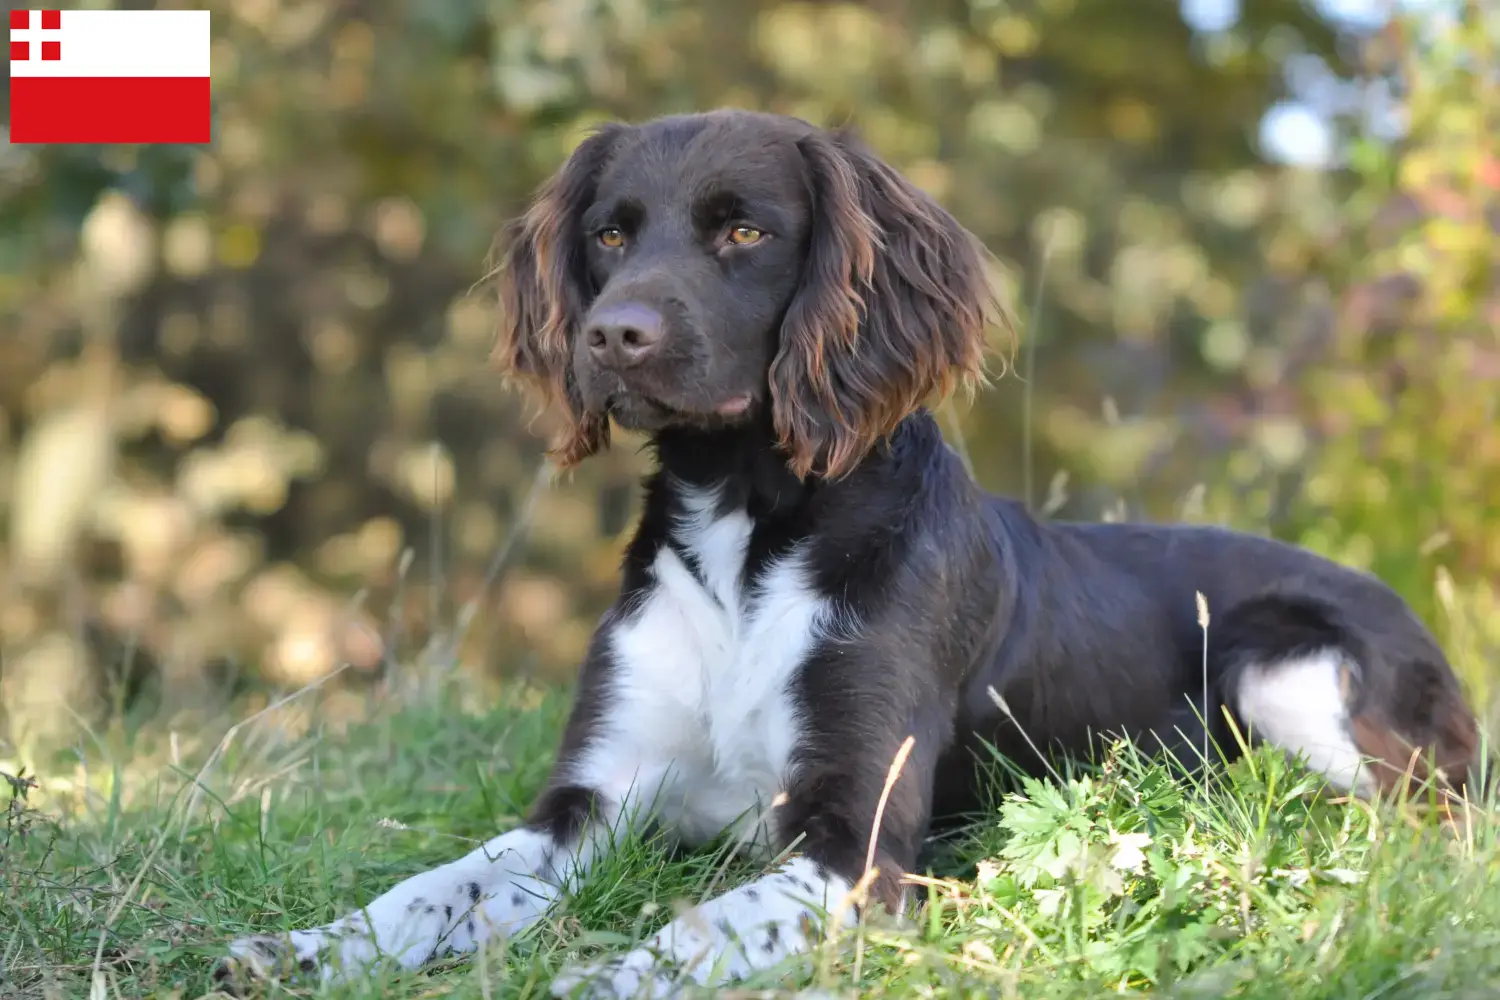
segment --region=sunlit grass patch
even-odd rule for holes
[[[1267,750],[1198,778],[1120,743],[1093,765],[996,788],[995,805],[935,855],[934,869],[913,881],[926,906],[903,923],[874,918],[838,946],[760,977],[751,988],[819,989],[842,995],[1085,997],[1125,991],[1187,997],[1479,997],[1500,994],[1500,854],[1492,800],[1458,811],[1349,802],[1320,792],[1316,778]],[[0,994],[28,996],[199,996],[212,990],[209,970],[225,941],[238,934],[323,923],[375,897],[403,877],[456,856],[518,819],[546,776],[566,695],[516,687],[486,710],[446,689],[336,731],[321,723],[316,691],[293,726],[263,716],[223,743],[220,729],[194,749],[168,740],[100,741],[86,768],[42,770],[37,787],[0,786],[9,803],[0,866]],[[267,995],[538,997],[567,955],[625,945],[669,919],[676,906],[743,878],[756,868],[726,843],[682,857],[647,835],[630,839],[546,922],[479,955],[403,976],[380,970],[355,986],[325,991],[269,987]]]

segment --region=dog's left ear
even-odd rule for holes
[[[783,322],[780,347],[769,374],[775,427],[793,472],[837,478],[851,470],[874,446],[928,398],[977,381],[983,373],[986,325],[997,308],[981,245],[945,210],[848,133],[817,132],[798,143],[808,168],[813,217],[808,253],[800,285]]]

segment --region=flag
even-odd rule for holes
[[[207,143],[211,137],[209,11],[153,10],[26,11],[10,11],[10,139],[18,143]]]

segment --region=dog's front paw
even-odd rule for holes
[[[680,982],[670,967],[651,950],[640,948],[628,953],[589,963],[568,967],[554,979],[551,990],[554,997],[576,1000],[649,1000],[678,996],[690,983]]]
[[[219,961],[212,972],[216,982],[231,988],[254,981],[308,979],[320,980],[327,974],[322,962],[323,938],[320,933],[300,931],[279,936],[269,935],[255,935],[234,940],[228,947],[229,954]]]
[[[214,980],[230,989],[256,981],[292,981],[306,983],[325,983],[342,979],[346,971],[363,969],[380,959],[375,944],[362,925],[351,926],[341,921],[321,928],[293,931],[278,935],[261,934],[235,939],[228,947],[229,954],[216,965],[213,972]]]

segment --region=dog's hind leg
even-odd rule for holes
[[[1301,756],[1309,768],[1322,774],[1335,790],[1369,797],[1380,785],[1375,769],[1380,766],[1363,751],[1356,740],[1348,695],[1357,667],[1342,648],[1330,647],[1285,657],[1246,663],[1238,673],[1234,687],[1234,708],[1252,739],[1268,742],[1286,751],[1290,756]]]
[[[1465,783],[1478,746],[1477,726],[1452,672],[1420,624],[1406,612],[1380,620],[1379,628],[1352,621],[1336,604],[1284,590],[1263,595],[1231,607],[1209,635],[1221,690],[1238,723],[1254,740],[1268,742],[1303,760],[1337,791],[1366,797],[1400,788],[1408,779],[1432,782],[1441,789],[1458,789]]]

